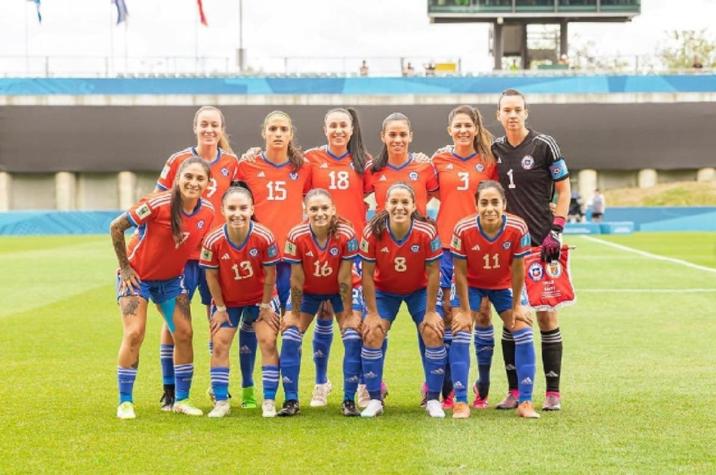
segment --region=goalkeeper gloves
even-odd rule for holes
[[[561,246],[561,234],[563,230],[565,222],[565,218],[560,216],[555,216],[550,231],[544,239],[541,245],[541,259],[545,262],[550,262],[554,260],[558,260],[560,256]]]

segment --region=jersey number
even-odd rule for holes
[[[215,178],[210,178],[208,186],[206,190],[206,197],[209,198],[213,196],[216,193],[217,189],[217,184]]]
[[[491,260],[490,255],[486,253],[483,257],[484,261],[484,265],[483,269],[489,270],[492,269],[499,269],[500,267],[499,256],[498,254],[493,254]],[[491,261],[492,259],[492,266],[490,261]]]
[[[468,190],[469,186],[469,173],[465,172],[458,172],[458,177],[462,183],[462,184],[457,187],[458,192],[459,191],[463,191]]]
[[[394,260],[394,268],[396,272],[405,272],[407,271],[406,258],[404,257],[396,257]]]
[[[333,270],[328,264],[328,262],[324,262],[322,265],[319,261],[314,262],[314,275],[316,277],[326,277],[331,275]]]
[[[345,190],[349,188],[349,173],[346,171],[341,171],[337,172],[332,170],[329,174],[330,182],[329,189]]]
[[[287,196],[286,187],[285,189],[286,181],[271,181],[266,184],[268,191],[268,200],[285,200]]]
[[[238,264],[233,264],[232,269],[234,272],[234,280],[240,280],[249,278],[254,275],[252,267],[250,261],[243,261]]]
[[[509,178],[509,182],[508,187],[509,189],[513,189],[517,187],[516,186],[514,182],[513,171],[513,169],[509,169],[507,173],[507,175]]]

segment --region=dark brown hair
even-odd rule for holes
[[[522,98],[524,105],[524,109],[526,110],[527,109],[527,105],[525,96],[519,91],[515,89],[505,89],[501,94],[498,100],[497,108],[500,110],[500,106],[502,98],[506,96],[518,96]]]
[[[478,202],[480,193],[487,189],[493,188],[497,190],[501,197],[503,202],[506,202],[506,198],[505,191],[503,187],[499,182],[492,180],[484,180],[479,184],[475,194],[475,199],[476,203]]]
[[[204,171],[208,181],[211,177],[211,171],[208,163],[202,157],[192,156],[182,163],[176,175],[171,193],[171,224],[172,234],[176,244],[180,244],[182,240],[181,222],[182,218],[183,199],[181,194],[181,190],[179,184],[183,171],[190,166],[198,163]]]
[[[412,132],[412,125],[407,116],[399,112],[394,112],[389,115],[383,120],[381,130],[381,137],[388,123],[395,121],[403,121],[407,123],[410,132]],[[372,171],[377,172],[386,166],[388,159],[388,151],[387,146],[384,142],[379,154],[373,162]]]
[[[367,160],[367,150],[363,141],[357,111],[353,108],[348,107],[344,108],[334,108],[328,111],[324,117],[324,123],[329,114],[336,112],[344,113],[350,117],[353,130],[350,140],[348,141],[347,148],[351,156],[353,167],[358,174],[362,175],[365,170],[365,164]]]
[[[291,128],[292,137],[288,144],[288,148],[287,153],[289,162],[292,164],[292,171],[297,172],[304,164],[304,157],[301,148],[295,144],[294,140],[296,129],[290,116],[285,112],[278,110],[274,110],[265,116],[261,131],[263,137],[268,121],[274,116],[283,116],[288,120]]]
[[[456,115],[461,114],[465,114],[471,119],[477,130],[473,142],[473,147],[487,163],[494,164],[495,160],[491,150],[491,147],[494,137],[484,126],[484,122],[478,109],[468,105],[460,105],[450,111],[448,118],[448,125],[451,126]]]
[[[328,230],[328,237],[330,238],[334,236],[337,231],[340,224],[346,225],[352,228],[352,224],[350,222],[334,213],[331,219]],[[304,204],[307,205],[308,201],[312,198],[316,196],[324,196],[328,198],[333,205],[334,203],[333,199],[331,195],[327,190],[320,188],[313,188],[305,195],[304,200]]]
[[[368,224],[373,235],[380,239],[388,227],[389,215],[388,210],[384,209],[376,214],[375,215]],[[416,200],[414,189],[409,184],[402,182],[396,182],[387,189],[386,196],[386,201],[393,190],[400,189],[408,190],[414,204]],[[411,214],[411,221],[419,221],[428,223],[434,227],[434,221],[431,219],[422,215],[416,208]]]

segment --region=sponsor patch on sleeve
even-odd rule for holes
[[[213,255],[212,251],[206,248],[202,248],[201,259],[202,260],[207,261],[211,261],[213,256]]]
[[[362,239],[360,245],[360,250],[367,253],[368,251],[369,253],[369,244],[367,240],[366,239]]]
[[[141,219],[143,219],[151,215],[152,212],[151,209],[147,203],[144,204],[137,208],[136,212],[137,216]]]
[[[347,248],[349,252],[354,252],[358,250],[358,243],[356,239],[354,237],[347,242]]]
[[[276,244],[271,244],[267,249],[267,255],[269,258],[273,258],[277,256],[278,254],[278,250]]]
[[[531,239],[529,233],[525,233],[527,234],[523,235],[520,241],[520,247],[529,247],[531,244]]]
[[[461,251],[462,246],[462,242],[460,238],[458,236],[454,235],[453,235],[451,244],[454,249],[458,251]]]
[[[434,252],[441,248],[441,243],[439,237],[436,237],[431,241],[430,246],[431,251]]]
[[[564,159],[560,157],[560,159],[551,164],[549,168],[552,179],[555,181],[562,179],[569,174],[566,163]]]
[[[290,241],[286,241],[285,246],[284,252],[291,255],[295,256],[296,254],[296,245]]]

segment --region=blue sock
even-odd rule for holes
[[[239,333],[239,360],[242,379],[242,388],[254,386],[253,376],[257,347],[257,338],[255,333],[250,324],[242,323]]]
[[[440,346],[432,347],[426,347],[425,352],[425,360],[428,372],[427,376],[428,394],[427,400],[439,399],[442,388],[445,375],[445,366],[447,362],[447,352],[444,345],[442,343]]]
[[[263,397],[264,400],[275,400],[279,382],[279,367],[276,365],[262,365],[262,375]]]
[[[470,333],[466,331],[461,331],[453,336],[452,342],[450,347],[449,358],[451,372],[456,401],[467,403],[467,398],[468,382],[470,366]]]
[[[333,320],[326,320],[316,319],[316,323],[313,340],[313,357],[316,369],[316,384],[325,384],[327,380],[328,359],[333,338]]]
[[[137,369],[133,368],[126,368],[118,367],[117,372],[119,395],[119,403],[128,402],[133,402],[133,387],[137,373]]]
[[[453,388],[451,372],[449,360],[450,348],[452,341],[452,333],[450,328],[445,328],[443,338],[445,348],[448,354],[448,360],[445,367],[445,376],[442,390],[442,394],[444,399],[452,392],[454,388]]]
[[[169,385],[173,386],[175,382],[173,359],[174,344],[160,344],[160,361],[163,379],[163,383],[165,386]]]
[[[532,329],[528,327],[512,332],[515,343],[515,364],[517,370],[519,397],[520,402],[527,401],[531,401],[532,397],[535,373],[536,369],[536,360]]]
[[[210,373],[211,381],[211,385],[216,401],[224,401],[228,399],[229,371],[229,367],[218,367],[214,368],[211,368]]]
[[[280,356],[280,367],[284,391],[286,400],[298,400],[298,381],[300,369],[301,357],[301,348],[303,335],[295,326],[291,326],[282,332],[282,342]]]
[[[194,368],[192,363],[184,364],[174,365],[176,393],[176,401],[181,401],[188,398],[192,381]]]
[[[344,377],[344,400],[354,400],[361,371],[361,349],[362,343],[360,334],[355,329],[349,328],[344,331],[342,337],[344,345],[343,375]]]
[[[381,385],[383,369],[384,357],[382,349],[372,349],[368,348],[363,345],[361,349],[361,361],[363,374],[367,389],[370,395],[371,399],[381,400]]]
[[[474,330],[474,337],[475,351],[477,360],[479,377],[477,384],[478,392],[481,398],[486,399],[489,393],[490,381],[490,372],[494,349],[494,327],[491,325],[486,327],[480,327],[476,326]]]
[[[424,376],[424,382],[427,383],[428,377],[428,365],[425,354],[426,348],[425,344],[418,330],[418,339],[419,349]]]

